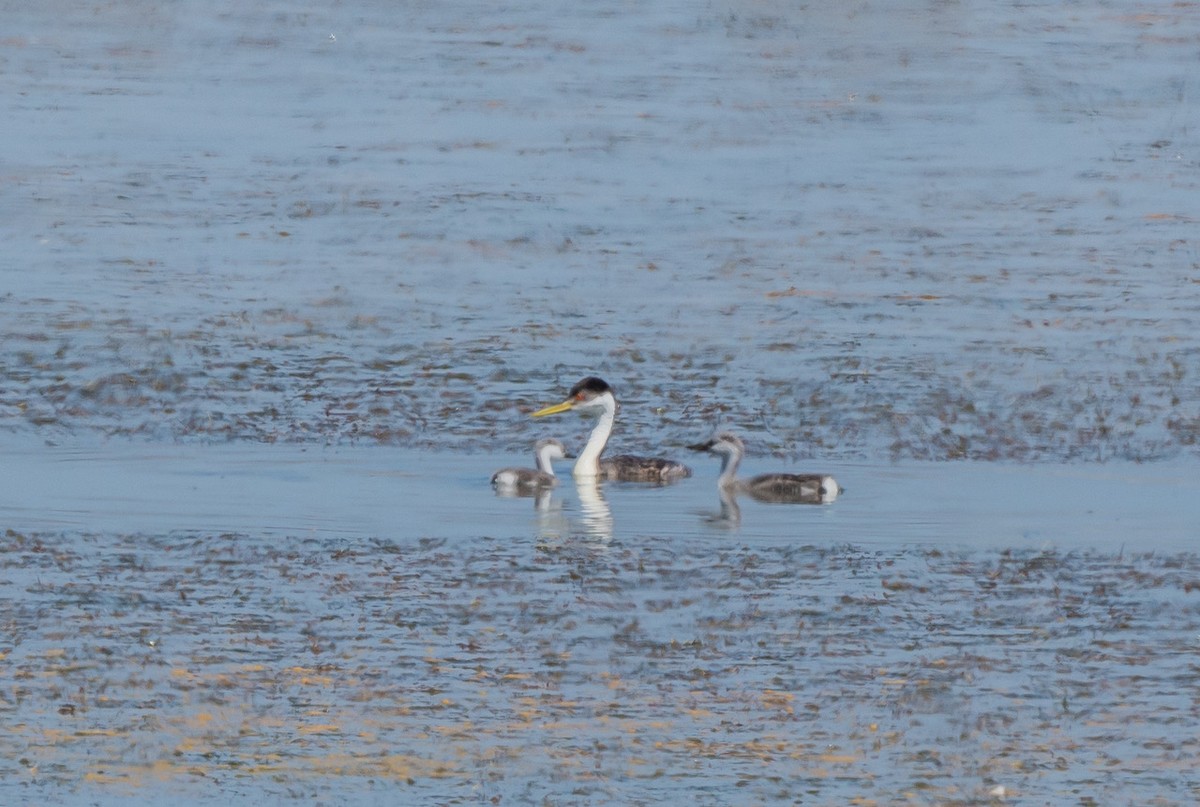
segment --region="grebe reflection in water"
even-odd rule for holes
[[[602,480],[665,483],[691,476],[691,470],[683,464],[665,458],[619,455],[602,459],[601,455],[612,432],[618,405],[613,390],[603,379],[589,375],[572,387],[566,400],[533,413],[531,417],[541,417],[571,410],[598,414],[598,420],[576,462],[573,471],[576,478],[594,478]]]

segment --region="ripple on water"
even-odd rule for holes
[[[354,2],[334,4],[118,4],[7,4],[0,59],[5,68],[4,287],[0,299],[0,427],[8,436],[1,563],[0,800],[115,804],[127,801],[539,802],[982,803],[1001,797],[1081,803],[1195,803],[1194,654],[1197,634],[1192,468],[1200,422],[1196,286],[1197,131],[1189,100],[1200,21],[1187,5],[989,4],[740,4],[739,9],[644,3],[631,15],[598,5]],[[855,472],[834,509],[744,509],[741,525],[710,526],[690,488],[560,500],[548,514],[490,499],[485,471],[462,469],[463,451],[525,455],[542,428],[525,417],[590,372],[604,376],[623,398],[618,450],[667,454],[726,426],[744,434],[763,470],[814,458]],[[64,461],[62,447],[95,438],[152,447],[151,470]],[[280,459],[279,443],[419,449]],[[1134,474],[1124,462],[1054,480],[1058,461],[1163,460]],[[892,472],[877,467],[889,458],[983,461]],[[227,442],[249,454],[208,460],[189,450]],[[567,418],[558,432],[574,448],[588,425]],[[1051,461],[1036,470],[994,464],[995,459]],[[438,495],[409,481],[433,476]]]
[[[538,4],[446,19],[440,7],[364,3],[287,17],[255,3],[217,19],[175,9],[166,28],[111,6],[81,22],[31,5],[9,20],[16,34],[3,47],[23,66],[4,110],[11,138],[7,292],[0,314],[0,427],[54,436],[84,432],[168,440],[365,441],[419,448],[517,450],[537,435],[524,416],[590,372],[605,376],[624,397],[622,445],[632,452],[688,443],[720,424],[760,435],[766,448],[785,457],[1145,461],[1194,451],[1200,411],[1195,389],[1195,128],[1186,125],[1195,20],[1185,13],[1081,11],[1066,32],[1051,16],[1022,7],[862,10],[777,9],[770,14],[599,15],[574,6],[549,13]]]
[[[1,599],[9,616],[6,779],[27,794],[143,792],[165,782],[202,801],[220,792],[309,793],[325,797],[391,783],[427,798],[564,799],[586,794],[607,800],[653,801],[737,790],[753,800],[870,798],[885,801],[916,788],[936,799],[979,800],[995,785],[1048,798],[1187,797],[1193,750],[1177,727],[1191,720],[1190,657],[1200,623],[1194,555],[871,549],[855,546],[711,546],[662,538],[603,546],[580,540],[479,539],[471,542],[295,540],[280,543],[237,534],[115,535],[19,534],[3,536]]]

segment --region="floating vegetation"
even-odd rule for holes
[[[0,420],[8,429],[44,429],[181,440],[232,439],[271,442],[374,440],[418,448],[515,450],[529,441],[532,427],[523,416],[548,394],[592,366],[602,366],[623,393],[624,449],[648,452],[665,443],[683,445],[718,423],[762,434],[780,456],[881,457],[933,460],[1151,460],[1194,448],[1200,411],[1189,388],[1187,346],[1125,362],[1122,373],[1100,373],[1091,361],[1067,352],[1045,358],[1057,364],[1052,381],[1040,377],[1026,388],[1018,377],[1002,380],[1000,369],[1024,363],[1020,341],[994,343],[986,354],[972,349],[968,359],[994,363],[990,376],[965,375],[957,357],[907,354],[864,365],[861,345],[826,346],[816,358],[794,368],[785,356],[805,352],[792,342],[763,342],[753,357],[734,351],[714,367],[668,338],[662,349],[620,347],[565,366],[553,360],[569,343],[530,334],[506,334],[502,351],[490,336],[423,343],[397,342],[400,324],[376,316],[373,330],[323,327],[275,334],[270,316],[213,321],[203,329],[158,338],[124,341],[115,352],[89,341],[34,332],[23,338],[15,360],[0,367],[8,379]],[[665,335],[648,329],[642,342],[662,345]]]

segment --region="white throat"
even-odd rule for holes
[[[734,484],[738,468],[742,459],[742,452],[734,446],[729,446],[728,450],[721,453],[722,461],[721,470],[718,480],[718,485],[724,487],[729,486]]]
[[[596,477],[600,475],[600,458],[613,429],[616,412],[616,403],[611,394],[606,393],[595,400],[595,405],[601,408],[600,416],[574,466],[573,473],[574,477]]]
[[[555,476],[552,462],[552,458],[559,453],[556,445],[550,444],[542,446],[535,456],[537,469],[551,476]]]

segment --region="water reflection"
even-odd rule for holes
[[[511,487],[494,487],[496,498],[514,499],[519,498],[532,499],[537,521],[537,534],[544,539],[557,539],[565,537],[571,533],[571,523],[561,495],[557,495],[561,490],[561,485],[535,489]],[[607,541],[611,540],[613,532],[613,519],[610,505],[606,499],[599,483],[594,477],[578,477],[574,479],[579,511],[577,528],[589,537]]]
[[[613,519],[610,507],[596,478],[592,477],[575,477],[575,483],[581,514],[581,525],[585,533],[590,537],[606,541],[612,539],[613,527]]]
[[[755,491],[744,489],[736,485],[717,485],[719,509],[716,513],[708,512],[703,514],[703,520],[712,526],[735,530],[741,524],[741,510],[738,500],[738,494],[744,494],[761,503],[780,505],[820,505],[829,504],[836,500],[842,489],[827,490],[786,499],[774,498],[767,496],[755,495]]]
[[[503,486],[494,486],[494,493],[497,498],[512,499],[531,499],[536,514],[537,534],[542,539],[560,539],[570,534],[569,522],[561,498],[555,496],[558,485],[548,487],[534,488]]]
[[[565,512],[561,498],[554,496],[554,488],[539,491],[534,498],[534,505],[537,516],[537,533],[540,538],[556,540],[569,535],[570,529],[569,521]]]
[[[714,526],[729,529],[735,529],[740,526],[741,512],[735,491],[723,486],[717,487],[720,504],[720,510],[716,513],[706,513],[703,520]]]

